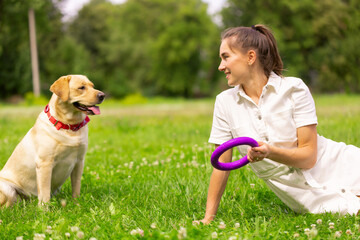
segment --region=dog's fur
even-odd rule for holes
[[[72,196],[76,197],[80,195],[80,187],[84,164],[84,157],[87,149],[88,141],[88,129],[86,125],[77,131],[62,129],[58,129],[50,122],[46,113],[43,110],[38,117],[35,124],[17,146],[0,173],[0,206],[10,206],[16,202],[21,197],[25,197],[33,195],[38,196],[39,204],[45,203],[49,201],[52,194],[56,192],[70,175],[71,178]],[[93,84],[88,78],[82,75],[68,75],[60,78],[51,85],[50,90],[53,94],[49,102],[50,114],[57,120],[65,124],[78,124],[85,120],[86,115],[99,114],[99,109],[94,105],[99,104],[103,101],[105,94],[98,90],[94,89]]]

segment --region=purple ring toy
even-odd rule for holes
[[[222,144],[218,147],[215,150],[212,154],[211,158],[211,162],[214,168],[225,171],[234,170],[242,167],[249,163],[249,162],[246,155],[242,158],[236,161],[227,163],[223,163],[218,161],[219,157],[227,150],[239,145],[249,145],[252,147],[258,147],[258,143],[254,139],[247,137],[239,137],[230,140]]]

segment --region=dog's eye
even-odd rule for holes
[[[77,89],[81,90],[85,90],[85,86],[82,86]]]

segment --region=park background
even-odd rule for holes
[[[48,97],[50,84],[60,77],[71,73],[87,75],[97,87],[107,93],[108,97],[121,98],[134,94],[149,97],[159,96],[193,98],[213,96],[227,86],[222,74],[217,69],[219,62],[218,52],[221,31],[229,27],[238,26],[249,26],[260,23],[270,26],[276,37],[286,70],[283,75],[301,77],[314,93],[333,93],[337,92],[356,93],[360,92],[360,50],[358,46],[360,33],[360,0],[327,0],[317,1],[307,0],[299,1],[277,0],[227,0],[218,12],[210,14],[207,10],[207,4],[199,0],[128,0],[119,5],[103,0],[92,0],[85,4],[76,15],[70,18],[64,18],[64,13],[60,10],[66,0],[33,0],[24,1],[14,0],[0,0],[0,100],[8,100],[22,98],[32,90],[32,79],[29,36],[28,10],[33,8],[35,13],[41,94]]]
[[[216,219],[209,226],[193,225],[192,221],[204,217],[208,184],[212,169],[210,158],[214,146],[207,142],[211,127],[214,96],[228,87],[223,74],[217,71],[219,60],[218,53],[221,31],[227,27],[262,23],[270,26],[275,34],[286,69],[283,75],[300,77],[306,82],[314,95],[319,122],[318,133],[334,140],[360,146],[360,97],[359,92],[360,50],[358,46],[360,26],[360,0],[354,0],[290,0],[227,0],[217,13],[209,13],[206,3],[199,0],[128,0],[119,5],[101,0],[91,0],[80,9],[79,14],[67,18],[61,11],[65,1],[28,0],[0,0],[0,166],[4,165],[18,143],[34,123],[36,118],[47,103],[50,96],[49,86],[62,75],[73,73],[86,75],[108,95],[101,107],[101,116],[92,116],[89,125],[89,145],[82,182],[81,196],[76,200],[71,199],[71,183],[67,180],[59,192],[45,208],[38,207],[37,197],[33,197],[10,208],[0,209],[0,239],[233,239],[360,239],[360,216],[332,214],[297,214],[283,204],[247,166],[231,173]],[[28,19],[29,8],[35,12],[41,95],[37,97],[33,94]],[[234,161],[240,156],[235,150]]]

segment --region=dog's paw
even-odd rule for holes
[[[49,202],[47,202],[39,201],[38,204],[38,208],[41,210],[46,212],[49,211],[50,207],[50,206]]]

